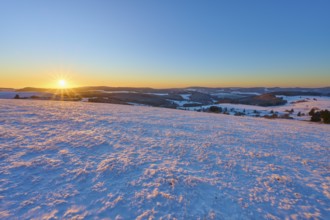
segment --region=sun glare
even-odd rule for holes
[[[58,81],[58,84],[60,88],[66,88],[67,84],[66,80],[62,79]]]

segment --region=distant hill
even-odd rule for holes
[[[271,88],[261,87],[253,87],[249,88],[233,87],[220,88],[200,87],[197,86],[184,88],[174,88],[158,89],[147,87],[120,87],[98,86],[85,86],[61,90],[59,89],[54,89],[27,87],[14,91],[20,93],[26,93],[37,92],[43,94],[38,94],[36,98],[50,97],[49,94],[55,94],[48,99],[60,100],[80,100],[103,103],[124,104],[135,104],[161,107],[174,108],[209,105],[219,103],[226,103],[241,104],[261,106],[273,106],[286,104],[286,101],[279,97],[279,95],[290,96],[330,96],[330,87],[316,88],[285,88],[275,87]],[[28,99],[30,94],[25,94]]]
[[[195,87],[177,88],[171,88],[159,89],[147,87],[120,87],[98,86],[86,86],[82,87],[70,88],[77,91],[89,91],[93,90],[114,91],[125,91],[148,92],[158,92],[191,91],[207,91],[211,92],[213,91],[217,91],[234,92],[232,91],[247,92],[271,93],[282,92],[317,92],[323,94],[330,93],[330,87],[310,88],[303,88],[297,87],[291,88],[269,87],[271,88],[263,87],[253,87],[249,88],[239,87],[201,87],[193,86]],[[50,88],[44,88],[26,87],[21,89],[17,89],[16,91],[25,92],[31,91],[36,92],[44,92],[55,91],[58,89]],[[7,89],[5,88],[0,88],[0,89]]]
[[[246,97],[237,99],[229,99],[219,100],[219,103],[224,103],[243,104],[249,105],[264,106],[272,106],[283,105],[287,103],[287,101],[275,96],[275,95],[267,93],[268,94],[264,94],[255,96]]]
[[[19,92],[45,92],[56,91],[56,89],[44,88],[27,87],[21,89],[17,89],[14,91]]]
[[[15,89],[11,88],[0,88],[0,91],[15,91]]]

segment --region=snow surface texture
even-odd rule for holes
[[[330,219],[330,180],[329,161],[330,125],[286,120],[271,120],[248,117],[240,117],[147,107],[70,102],[19,100],[0,100],[0,219],[57,219],[100,219],[104,218],[115,219],[204,219],[298,219],[307,218]]]

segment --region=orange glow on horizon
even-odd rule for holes
[[[181,88],[193,86],[218,87],[307,87],[312,88],[329,86],[329,76],[326,75],[325,70],[315,70],[320,77],[316,77],[312,74],[306,74],[311,71],[301,72],[300,78],[295,71],[287,71],[287,73],[277,74],[277,71],[269,71],[269,75],[262,75],[261,71],[254,73],[246,73],[246,75],[242,75],[234,73],[223,73],[219,74],[205,75],[202,79],[198,73],[189,73],[185,72],[174,74],[174,71],[167,75],[164,71],[154,75],[151,71],[107,71],[90,74],[93,71],[68,68],[53,68],[53,70],[42,69],[38,70],[18,69],[6,69],[0,68],[0,72],[6,72],[0,76],[0,87],[5,88],[14,88],[18,89],[26,87],[30,87],[54,89],[66,89],[87,86],[131,87],[171,88]]]

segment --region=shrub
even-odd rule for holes
[[[279,118],[288,119],[293,119],[292,116],[291,118],[289,114],[285,114],[283,115]]]
[[[310,110],[309,115],[311,116],[318,110],[320,109],[318,108],[314,107]]]
[[[330,124],[330,111],[326,109],[327,110],[316,111],[316,110],[314,107],[309,113],[310,116],[311,114],[311,121],[316,122],[324,121],[323,122],[323,123],[328,124]]]
[[[243,112],[237,112],[233,115],[238,116],[244,116],[246,114]]]
[[[271,119],[279,118],[278,117],[278,115],[274,113],[275,114],[269,115],[265,115],[264,118]]]
[[[221,113],[222,112],[222,108],[217,106],[211,106],[209,109],[210,112],[217,113]]]
[[[316,122],[320,122],[321,120],[321,116],[320,112],[314,112],[314,113],[311,117],[311,121]]]
[[[323,110],[320,112],[321,118],[322,118],[324,123],[329,124],[330,124],[330,111],[328,110]]]
[[[312,108],[309,113],[310,116],[313,116],[315,113],[315,108]]]

